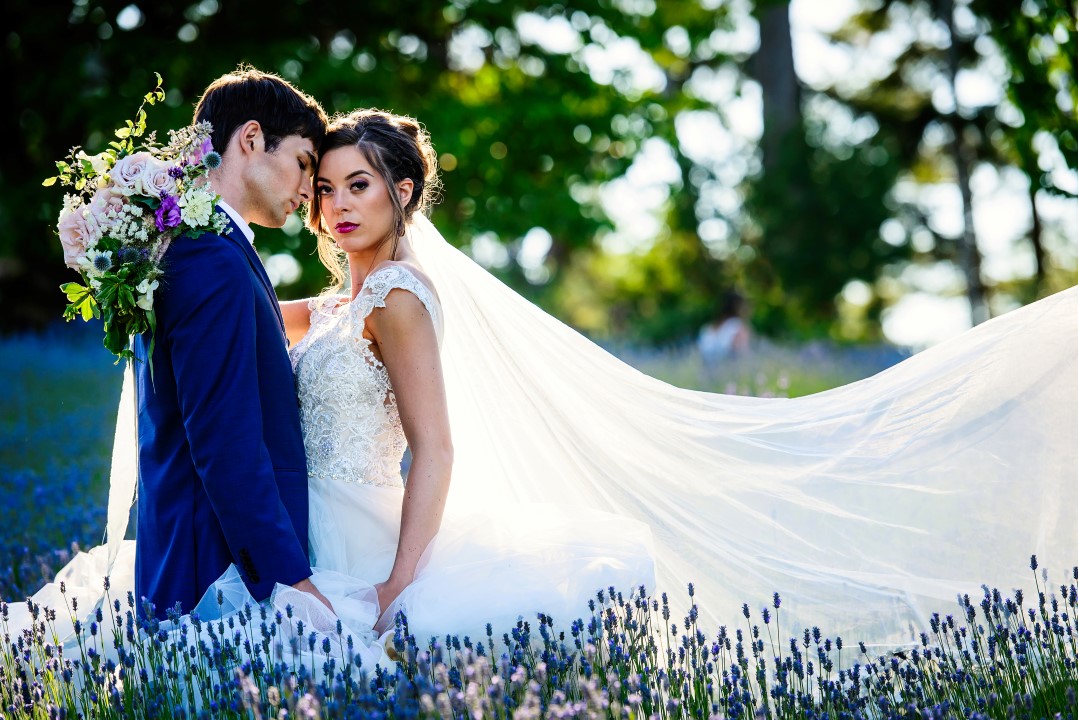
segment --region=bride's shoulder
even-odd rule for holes
[[[438,302],[437,292],[429,276],[416,263],[405,261],[386,261],[370,273],[366,284],[372,293],[382,297],[378,298],[384,302],[392,290],[398,288],[410,291],[426,304]]]

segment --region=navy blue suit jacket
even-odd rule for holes
[[[309,577],[307,470],[294,381],[281,314],[272,286],[257,253],[239,229],[231,225],[224,236],[178,237],[164,255],[162,280],[154,298],[157,321],[152,380],[147,363],[135,363],[138,400],[139,470],[135,582],[137,595],[154,603],[159,618],[177,603],[188,613],[230,564],[235,563],[256,601],[268,597],[275,583],[292,584]],[[134,352],[146,358],[149,337],[138,337]]]

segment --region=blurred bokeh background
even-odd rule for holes
[[[101,345],[99,323],[63,325],[61,283],[76,279],[64,265],[54,227],[63,197],[40,183],[73,145],[99,152],[162,73],[168,101],[151,109],[149,123],[160,132],[188,123],[201,90],[214,78],[244,62],[281,74],[321,100],[331,113],[371,105],[417,116],[433,134],[446,187],[433,219],[448,238],[524,294],[648,373],[681,385],[739,394],[799,396],[863,378],[920,349],[993,316],[1078,282],[1078,55],[1074,0],[580,0],[565,4],[478,0],[251,1],[6,0],[0,32],[0,73],[5,77],[0,158],[0,509],[0,598],[20,597],[53,576],[75,549],[101,542],[120,369]],[[283,299],[315,294],[328,282],[310,237],[295,219],[281,231],[258,230],[257,246]]]
[[[373,105],[417,116],[433,133],[446,190],[432,218],[446,236],[523,293],[594,338],[652,348],[694,339],[735,291],[754,334],[781,338],[880,341],[920,348],[962,331],[971,324],[1075,283],[1078,278],[1078,96],[1075,3],[1070,0],[581,0],[564,4],[477,0],[368,0],[360,2],[201,0],[35,2],[10,0],[0,36],[5,91],[0,190],[0,329],[9,332],[41,328],[59,317],[64,300],[56,286],[74,277],[63,265],[54,227],[62,196],[40,182],[72,145],[98,152],[154,85],[154,71],[164,75],[167,102],[150,110],[150,126],[162,131],[188,122],[200,92],[214,77],[246,62],[279,73],[321,100],[330,112]],[[280,231],[258,230],[258,247],[283,299],[315,294],[327,283],[311,238],[295,221]]]

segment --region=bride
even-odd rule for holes
[[[635,371],[520,297],[446,242],[424,216],[436,186],[435,156],[426,133],[409,117],[359,110],[334,122],[322,150],[310,220],[324,261],[348,293],[283,304],[298,386],[310,479],[312,578],[352,629],[386,631],[396,610],[403,608],[416,635],[481,634],[487,621],[499,630],[540,610],[564,623],[585,613],[585,599],[609,584],[627,592],[639,584],[678,596],[692,582],[706,629],[739,622],[743,602],[757,608],[782,600],[783,628],[819,626],[826,634],[889,644],[911,642],[935,611],[950,612],[957,594],[980,595],[982,582],[1006,591],[1029,584],[1029,558],[1061,574],[1078,560],[1078,445],[1072,440],[1078,421],[1078,291],[1068,290],[997,318],[866,380],[796,400],[751,398],[681,390]],[[131,551],[121,542],[132,490],[122,401],[111,493],[108,550],[74,560],[65,577],[123,576]],[[243,588],[235,576],[210,591],[228,587],[231,607],[242,606]],[[405,445],[413,453],[406,483],[398,470]],[[274,601],[296,600],[297,591],[281,591]]]
[[[299,395],[309,477],[311,565],[375,584],[381,616],[376,629],[388,629],[398,609],[406,612],[411,630],[420,637],[452,632],[482,636],[486,623],[507,631],[522,613],[527,619],[542,611],[567,621],[579,615],[596,590],[612,585],[625,590],[654,583],[650,531],[643,522],[577,506],[499,505],[491,495],[458,504],[453,496],[494,478],[469,478],[454,463],[455,437],[483,430],[451,423],[440,355],[445,320],[436,285],[424,271],[412,238],[422,231],[414,223],[436,192],[436,158],[428,136],[414,120],[376,111],[358,111],[336,120],[328,130],[317,170],[309,225],[318,237],[319,252],[337,281],[331,292],[313,300],[282,303]],[[406,445],[412,453],[406,484],[401,480],[401,461]],[[349,280],[350,294],[334,294]]]
[[[1007,314],[867,380],[799,399],[744,398],[677,389],[630,368],[521,298],[447,243],[423,216],[436,180],[434,152],[423,129],[412,119],[374,111],[358,111],[333,122],[322,150],[309,225],[319,237],[319,254],[343,285],[346,266],[352,289],[350,303],[331,295],[287,306],[295,363],[310,470],[312,563],[377,583],[380,608],[403,608],[417,628],[442,633],[517,611],[543,609],[556,618],[576,617],[589,594],[609,581],[625,591],[648,580],[654,558],[659,589],[681,594],[691,582],[702,614],[712,627],[737,621],[743,603],[772,604],[778,591],[787,628],[817,625],[827,632],[883,643],[913,642],[934,611],[949,612],[958,593],[979,596],[983,582],[1008,591],[1028,584],[1031,554],[1062,577],[1078,559],[1078,446],[1071,437],[1078,425],[1078,291],[1071,290]],[[407,442],[414,456],[402,503],[396,466]]]

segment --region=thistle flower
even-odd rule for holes
[[[120,248],[117,252],[117,260],[122,265],[129,263],[136,263],[142,258],[138,248],[128,246]]]
[[[80,259],[80,264],[89,272],[93,275],[99,275],[112,269],[113,265],[111,251],[104,251],[88,250],[84,258]]]
[[[222,158],[220,154],[215,151],[209,151],[203,158],[203,163],[207,169],[212,170],[219,168],[222,162]]]

